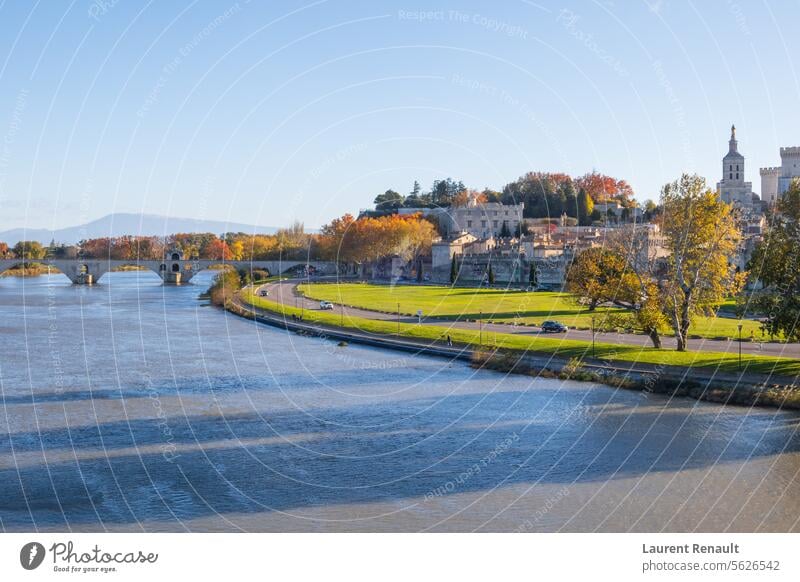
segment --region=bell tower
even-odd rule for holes
[[[729,150],[722,160],[722,179],[717,185],[717,193],[724,202],[752,208],[753,202],[752,184],[745,181],[745,157],[739,152],[735,125],[732,125],[729,143]]]
[[[736,138],[736,130],[735,125],[731,125],[731,136],[729,142],[729,150],[727,154],[723,159],[723,164],[722,181],[731,184],[735,183],[741,185],[745,179],[745,160],[738,150],[738,142]]]

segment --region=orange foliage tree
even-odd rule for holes
[[[394,214],[380,217],[365,217],[355,221],[351,215],[347,214],[324,226],[318,240],[320,253],[323,258],[345,262],[369,262],[396,255],[408,261],[430,251],[430,245],[436,233],[434,225],[417,214],[411,215]]]
[[[625,180],[621,180],[596,172],[591,172],[579,177],[575,179],[575,185],[578,190],[583,189],[588,193],[594,202],[605,202],[611,200],[615,200],[626,206],[632,205],[634,192],[632,188]]]

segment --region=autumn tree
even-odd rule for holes
[[[435,226],[418,214],[408,215],[393,214],[379,217],[364,217],[355,221],[349,214],[337,219],[322,228],[322,232],[318,239],[319,251],[327,258],[335,257],[338,261],[349,262],[362,262],[375,261],[391,256],[399,256],[408,262],[430,252],[430,248],[435,232]]]
[[[625,272],[625,261],[624,257],[605,248],[596,247],[587,249],[580,253],[571,264],[566,277],[566,290],[586,303],[589,311],[594,311],[598,305],[614,300]]]
[[[624,206],[630,206],[634,204],[633,197],[634,193],[632,187],[624,180],[618,179],[593,171],[575,179],[576,186],[586,191],[594,202],[604,202],[615,200],[619,202]]]
[[[203,242],[202,246],[200,248],[200,254],[201,258],[205,259],[229,261],[233,258],[231,251],[226,242],[218,238],[214,238]]]
[[[688,334],[693,318],[699,315],[712,315],[727,296],[738,293],[744,277],[738,276],[732,262],[740,237],[730,205],[724,202],[706,186],[706,180],[696,175],[683,174],[679,180],[664,186],[661,197],[663,212],[661,225],[669,255],[667,271],[660,284],[666,314],[677,341],[677,349],[684,352],[687,348]]]
[[[303,259],[307,257],[309,253],[309,247],[312,237],[305,232],[303,223],[296,221],[290,227],[279,229],[274,236],[281,258],[288,259]]]
[[[352,248],[344,246],[344,241],[347,234],[355,221],[354,217],[349,213],[333,220],[321,228],[320,245],[320,257],[329,260],[334,260],[342,262],[350,262],[356,259],[350,252]]]
[[[456,207],[464,207],[468,205],[472,202],[476,204],[485,204],[488,200],[487,195],[483,192],[466,189],[456,193],[451,202],[451,206]]]

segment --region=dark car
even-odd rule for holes
[[[556,321],[549,320],[543,322],[541,326],[542,331],[546,333],[562,333],[568,330],[567,326],[561,323]]]

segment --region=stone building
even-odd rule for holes
[[[717,193],[724,202],[749,210],[753,210],[753,199],[752,182],[745,182],[745,158],[738,150],[738,142],[736,138],[736,127],[732,126],[728,152],[722,160],[722,180],[717,183]]]
[[[760,169],[761,179],[761,194],[762,200],[770,204],[774,203],[778,197],[787,191],[792,180],[800,177],[800,147],[780,147],[781,166],[777,167],[768,167]]]
[[[437,219],[444,238],[451,238],[462,233],[468,233],[479,239],[494,238],[502,236],[505,228],[510,236],[518,235],[523,219],[524,204],[506,205],[499,203],[479,203],[473,198],[464,206],[454,206],[443,208],[405,208],[397,210],[401,214],[410,214],[419,213]]]

